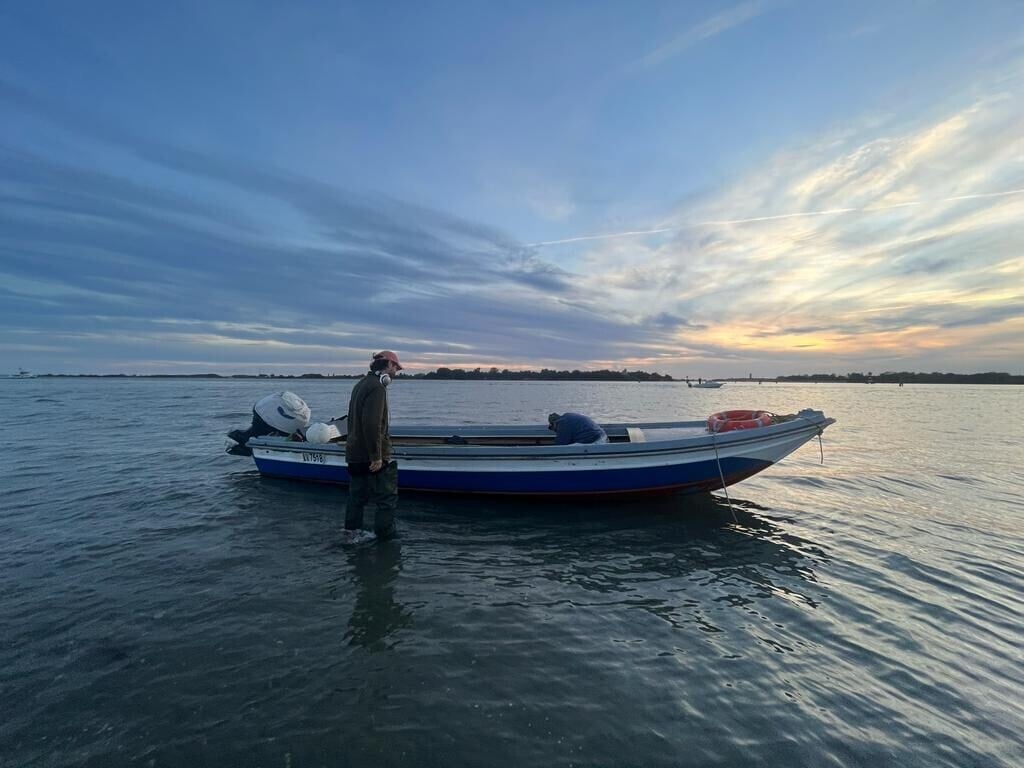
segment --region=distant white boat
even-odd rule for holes
[[[689,386],[696,388],[718,388],[722,387],[724,382],[719,381],[715,380],[706,380],[691,384],[690,385],[688,381]]]

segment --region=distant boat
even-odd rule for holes
[[[714,388],[716,389],[722,387],[724,382],[719,381],[715,380],[707,380],[703,381],[697,381],[699,382],[690,386],[697,388]]]
[[[37,376],[24,369],[19,368],[18,373],[8,378],[16,378],[20,379],[27,378],[34,378]]]

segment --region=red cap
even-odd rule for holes
[[[402,370],[404,366],[401,365],[397,356],[393,351],[385,350],[372,355],[374,360],[385,359],[395,364],[398,369]]]

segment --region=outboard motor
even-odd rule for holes
[[[248,429],[244,430],[239,429],[229,432],[227,436],[236,443],[227,448],[227,453],[234,455],[251,456],[253,451],[246,445],[250,438],[271,435],[289,436],[297,433],[301,434],[310,423],[310,409],[302,399],[290,391],[286,391],[261,398],[254,406],[252,423]]]

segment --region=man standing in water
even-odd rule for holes
[[[350,399],[347,422],[346,459],[350,482],[342,543],[353,544],[367,543],[376,539],[383,541],[397,536],[394,516],[398,501],[397,484],[397,462],[391,460],[391,441],[389,433],[389,413],[386,389],[402,366],[394,352],[386,350],[373,355],[370,370],[354,387]],[[374,526],[375,534],[363,529],[364,509],[371,499],[377,505]]]

